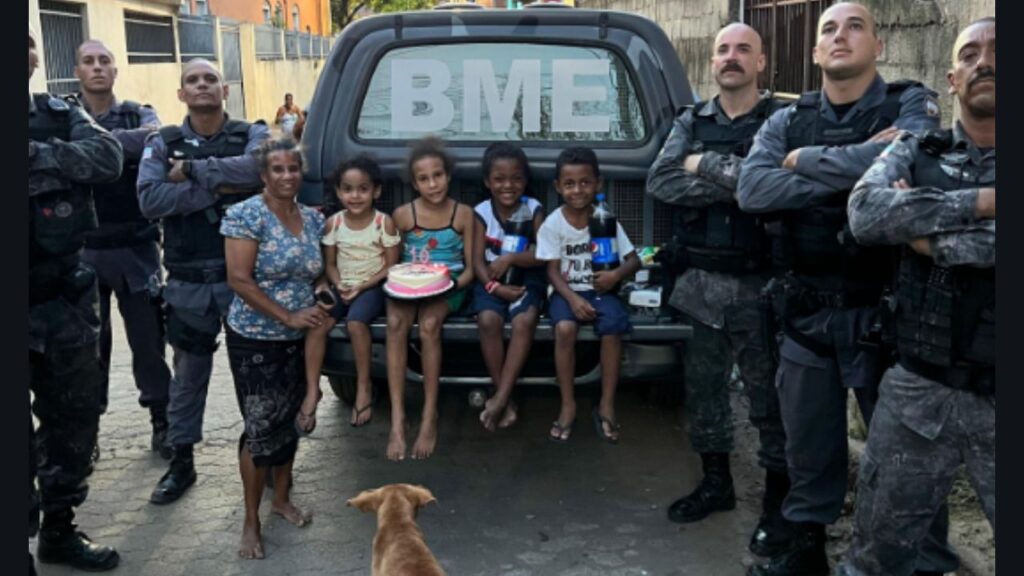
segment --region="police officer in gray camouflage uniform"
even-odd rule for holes
[[[188,114],[180,126],[166,126],[148,137],[139,170],[138,193],[141,212],[147,218],[162,218],[164,229],[164,264],[169,276],[163,296],[167,305],[167,336],[173,350],[173,377],[170,383],[168,415],[169,419],[168,441],[173,451],[170,465],[151,495],[150,502],[161,505],[177,500],[196,480],[192,446],[202,440],[202,424],[217,338],[234,295],[227,283],[223,238],[218,230],[225,208],[258,192],[262,185],[255,152],[270,133],[263,121],[251,123],[230,118],[223,108],[228,90],[218,69],[208,61],[196,58],[183,66],[178,98],[188,106]]]
[[[900,246],[902,251],[894,301],[898,364],[885,373],[859,472],[853,539],[841,572],[851,576],[904,576],[913,573],[916,548],[926,535],[930,521],[945,503],[957,469],[964,463],[991,526],[995,530],[995,185],[996,153],[995,18],[986,18],[968,25],[958,36],[952,53],[953,67],[947,78],[960,104],[960,119],[952,129],[920,135],[903,134],[881,154],[857,184],[849,199],[850,229],[861,243]]]
[[[823,71],[823,89],[803,94],[796,104],[773,115],[763,124],[741,169],[737,198],[743,211],[779,215],[768,227],[773,239],[773,255],[786,272],[776,297],[783,335],[779,350],[780,364],[776,380],[786,437],[786,456],[791,486],[783,504],[783,516],[795,527],[791,548],[752,570],[754,576],[824,576],[828,574],[825,526],[838,520],[847,490],[848,444],[846,418],[847,391],[852,387],[866,421],[870,420],[880,378],[891,360],[873,330],[879,319],[878,305],[891,276],[895,254],[887,248],[859,246],[847,228],[846,201],[850,190],[899,129],[922,130],[938,128],[939,109],[933,92],[917,82],[886,83],[877,73],[876,60],[883,50],[872,14],[861,4],[845,2],[832,5],[819,17],[814,59]],[[944,511],[935,518],[934,533],[922,546],[917,568],[926,574],[955,570],[958,559],[944,542],[949,520]]]
[[[31,431],[32,500],[29,525],[30,537],[38,533],[37,555],[43,563],[63,563],[82,570],[103,571],[116,567],[120,559],[115,549],[94,544],[85,534],[76,530],[74,508],[83,504],[89,490],[86,480],[97,435],[104,373],[98,351],[99,322],[95,271],[80,259],[85,232],[97,226],[90,185],[114,181],[121,174],[122,152],[118,141],[93,121],[73,97],[57,98],[48,94],[29,94],[28,124],[29,128],[28,163],[30,242],[29,268],[30,387],[34,400],[31,407],[40,425]],[[35,36],[29,31],[29,78],[38,66]],[[40,507],[43,514],[41,530],[39,526]],[[39,494],[34,485],[38,476]]]
[[[759,297],[770,266],[769,247],[761,219],[741,212],[734,197],[741,164],[758,129],[766,118],[785,105],[766,92],[758,92],[757,79],[765,64],[761,38],[751,26],[734,22],[721,30],[716,37],[710,66],[721,93],[708,103],[689,108],[679,117],[648,175],[647,193],[675,207],[674,234],[685,270],[677,279],[670,303],[684,313],[695,332],[686,344],[685,367],[686,410],[690,443],[702,458],[704,477],[696,490],[669,506],[668,518],[681,523],[699,521],[714,511],[734,508],[735,496],[728,458],[733,448],[733,426],[728,386],[733,365],[738,365],[750,402],[750,419],[760,434],[759,462],[766,470],[766,487],[763,499],[763,515],[750,543],[753,552],[768,556],[785,550],[788,533],[782,525],[781,505],[789,486],[784,450],[785,440],[774,383],[775,363],[770,355],[774,340],[766,341],[760,328]]]
[[[170,448],[166,445],[168,389],[170,373],[165,357],[165,340],[161,307],[150,295],[149,287],[161,284],[159,225],[143,217],[139,209],[136,189],[139,164],[146,136],[160,127],[159,118],[150,106],[116,99],[112,90],[117,74],[113,53],[98,40],[87,40],[77,48],[75,74],[81,86],[80,99],[88,112],[122,144],[125,161],[121,176],[115,183],[93,186],[99,227],[86,236],[83,259],[96,269],[99,279],[101,328],[100,351],[104,367],[109,370],[112,347],[111,312],[111,296],[116,295],[128,342],[132,352],[132,369],[140,405],[149,410],[152,428],[151,449],[160,452],[165,459],[170,457]],[[102,408],[106,408],[109,385],[109,375],[103,391]]]

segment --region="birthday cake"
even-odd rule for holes
[[[446,291],[452,284],[448,267],[442,264],[420,263],[397,264],[389,269],[387,282],[384,287],[390,294],[402,298],[420,298],[435,295]]]

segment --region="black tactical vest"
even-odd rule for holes
[[[857,300],[877,300],[883,286],[890,281],[896,252],[893,247],[867,247],[857,244],[849,231],[847,213],[848,192],[835,195],[827,204],[796,211],[783,211],[781,220],[768,228],[773,238],[773,257],[778,268],[808,277],[841,277],[845,292],[858,294]],[[920,83],[903,81],[888,84],[885,99],[875,109],[862,114],[854,123],[846,124],[831,121],[820,114],[821,91],[805,93],[801,96],[787,126],[787,150],[816,145],[840,146],[861,143],[894,123],[900,113],[900,98],[905,89]]]
[[[897,283],[897,345],[901,360],[910,359],[909,365],[913,370],[921,363],[943,368],[960,366],[993,367],[995,362],[995,268],[980,268],[969,266],[942,267],[935,264],[932,258],[923,256],[905,247],[902,252]],[[914,164],[914,185],[928,186],[943,190],[954,190],[974,186],[994,186],[995,182],[963,181],[961,176],[952,176],[943,170],[941,157],[952,148],[926,151],[923,145]],[[940,380],[925,367],[914,372],[930,372],[922,376]],[[951,143],[951,132],[943,131],[946,137]],[[946,166],[955,166],[947,160]]]
[[[137,185],[139,161],[125,157],[121,177],[113,183],[94,185],[93,190],[96,209],[99,221],[99,229],[89,233],[86,238],[86,247],[100,249],[133,246],[159,239],[159,227],[141,215],[137,193]],[[108,130],[117,129],[135,129],[141,125],[140,104],[126,100],[121,103],[123,121],[114,125],[104,125]]]
[[[68,262],[72,269],[77,262],[77,253],[82,248],[85,234],[98,226],[90,187],[68,181],[66,189],[49,192],[30,197],[30,268],[45,264],[49,260],[60,259]],[[51,136],[65,142],[70,140],[69,104],[64,100],[53,97],[48,94],[34,94],[33,99],[37,110],[29,115],[29,140],[45,143]]]
[[[173,215],[163,218],[164,234],[164,263],[170,274],[175,275],[175,268],[195,269],[195,261],[225,259],[224,239],[220,232],[220,221],[228,206],[252,196],[259,190],[254,188],[251,194],[233,194],[221,196],[215,204],[203,210],[186,214]],[[167,159],[195,159],[235,157],[244,154],[248,143],[249,123],[241,120],[229,119],[224,127],[225,137],[220,139],[216,143],[204,142],[198,147],[187,142],[179,126],[167,126],[160,129],[160,135],[167,147]]]
[[[675,211],[674,233],[686,250],[688,264],[696,268],[731,274],[751,273],[767,269],[769,262],[768,242],[760,217],[740,211],[735,201],[717,203],[701,208],[680,207]],[[759,121],[737,127],[718,124],[713,116],[693,115],[693,140],[702,144],[704,150],[747,157],[756,133],[767,117],[784,105],[775,99],[767,99],[760,102],[753,111]]]

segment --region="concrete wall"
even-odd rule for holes
[[[737,18],[738,0],[576,0],[578,8],[609,9],[637,13],[655,21],[665,30],[686,68],[691,85],[704,100],[718,91],[710,72],[710,62],[713,40],[719,29],[727,23]]]
[[[939,92],[944,124],[951,122],[953,111],[953,98],[946,95],[946,73],[950,66],[952,45],[960,29],[968,23],[978,18],[995,14],[995,0],[861,0],[874,14],[886,47],[878,66],[883,77],[890,80],[906,78],[922,81]],[[709,72],[712,43],[717,30],[727,23],[739,18],[739,0],[577,0],[577,7],[622,10],[641,14],[657,21],[669,36],[688,71],[691,83],[704,99],[718,92]]]
[[[128,64],[123,14],[127,10],[170,16],[177,13],[177,5],[138,0],[88,0],[84,2],[86,37],[103,41],[113,53],[118,67],[118,77],[114,88],[116,96],[150,104],[155,108],[164,123],[179,123],[185,116],[187,109],[177,98],[181,68],[180,60],[174,63],[142,64]],[[242,40],[241,50],[246,119],[251,121],[262,118],[271,123],[286,91],[293,93],[297,104],[304,108],[312,97],[324,60],[320,59],[287,59],[261,62],[255,58],[253,25],[243,23],[240,27]],[[37,92],[46,91],[45,59],[40,52],[40,66],[30,81],[30,90]],[[41,29],[37,0],[29,0],[29,23],[38,33]],[[219,38],[216,46],[221,50]]]

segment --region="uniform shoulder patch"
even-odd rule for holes
[[[51,110],[59,112],[66,112],[70,110],[69,104],[63,99],[56,97],[51,97],[48,101],[48,105]]]
[[[934,96],[930,95],[926,97],[925,102],[926,112],[929,117],[939,117],[941,112],[938,102]]]

